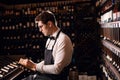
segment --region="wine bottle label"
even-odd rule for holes
[[[86,75],[79,75],[79,80],[89,80],[87,78],[89,77]]]
[[[87,80],[97,80],[96,76],[89,76],[88,75]]]
[[[120,21],[120,11],[118,12],[117,13],[117,20]]]
[[[113,13],[113,21],[116,21],[117,15],[116,13]]]

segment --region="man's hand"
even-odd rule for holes
[[[36,65],[33,61],[26,59],[20,58],[19,62],[18,63],[34,71],[36,70]]]

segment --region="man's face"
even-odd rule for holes
[[[49,28],[48,24],[43,24],[42,21],[38,21],[38,25],[39,31],[43,33],[44,35],[45,36],[49,36]]]

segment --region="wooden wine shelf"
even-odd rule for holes
[[[107,48],[117,55],[117,57],[118,55],[120,59],[120,48],[118,47],[106,40],[102,40],[102,44]]]
[[[117,22],[112,22],[101,24],[101,27],[104,28],[118,28],[119,27],[120,29],[120,21],[115,21]]]
[[[120,80],[120,75],[113,65],[107,60],[105,56],[103,56],[104,62],[105,62],[105,66],[109,69],[111,69],[108,71],[112,71],[110,73],[112,72],[113,75],[116,75],[111,77],[114,77],[118,80]]]

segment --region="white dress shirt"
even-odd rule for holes
[[[50,74],[59,74],[62,70],[62,69],[70,64],[72,57],[73,50],[73,46],[71,41],[69,37],[65,34],[62,32],[61,31],[54,46],[52,54],[53,55],[54,63],[55,64],[48,65],[44,65],[44,61],[40,61],[42,62],[36,64],[36,69],[38,72]],[[49,46],[46,48],[48,49],[52,49],[52,47],[54,43],[55,40],[51,40],[51,41],[50,40],[49,37],[46,43],[46,47],[47,45]],[[58,29],[52,36],[56,37],[56,36],[60,29]],[[50,45],[48,45],[48,42],[49,44]],[[50,42],[50,43],[49,42],[49,40]]]

